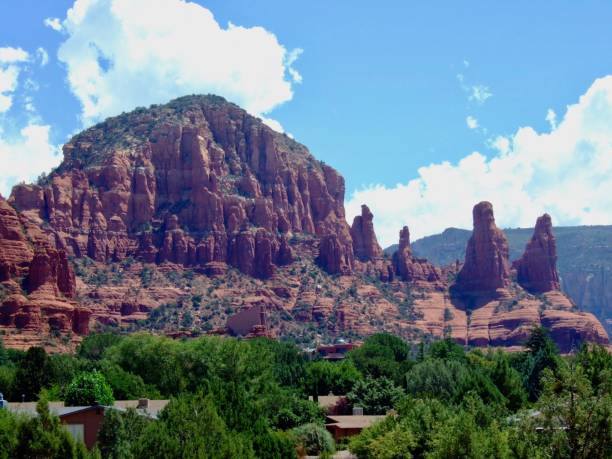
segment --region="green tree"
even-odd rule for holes
[[[317,403],[301,398],[296,394],[286,394],[281,397],[278,408],[275,412],[275,416],[271,420],[271,424],[275,427],[284,430],[290,429],[302,425],[310,423],[316,423],[323,424],[325,417],[325,410]]]
[[[521,368],[523,376],[524,385],[527,391],[529,400],[535,402],[539,397],[542,387],[541,380],[541,376],[545,369],[549,369],[555,372],[562,363],[557,347],[550,338],[548,332],[544,327],[534,328],[530,336],[525,345],[528,350],[522,362]]]
[[[112,390],[101,373],[94,371],[92,372],[83,372],[76,376],[73,380],[66,388],[64,394],[66,406],[88,406],[97,403],[108,406],[113,406],[114,399]]]
[[[212,396],[196,395],[182,395],[172,400],[161,413],[158,421],[149,424],[134,449],[134,458],[150,459],[152,451],[159,457],[170,459],[206,458],[225,458],[230,459],[251,458],[255,457],[251,444],[244,435],[230,432],[217,412]]]
[[[346,359],[340,362],[333,362],[322,360],[313,361],[308,364],[306,368],[306,392],[314,397],[318,395],[327,395],[331,393],[338,395],[343,395],[350,391],[356,382],[362,379],[361,375],[354,365],[352,361]]]
[[[295,344],[291,343],[281,342],[266,338],[261,338],[251,341],[252,346],[260,346],[271,352],[273,360],[273,371],[276,379],[280,385],[297,389],[303,389],[306,377],[306,369],[305,360],[302,352]]]
[[[406,376],[408,393],[422,397],[434,397],[452,403],[460,403],[468,392],[472,391],[488,402],[504,405],[506,400],[482,368],[475,367],[453,360],[429,359],[414,366]]]
[[[183,344],[168,338],[155,336],[144,333],[136,333],[121,339],[119,343],[108,348],[104,355],[106,360],[117,365],[127,372],[140,376],[145,384],[149,384],[157,388],[163,396],[170,396],[178,394],[185,389],[184,368],[178,355]]]
[[[375,379],[371,378],[367,378],[356,383],[351,392],[347,394],[348,401],[354,406],[359,406],[363,408],[365,414],[376,415],[384,414],[393,407],[398,400],[403,396],[403,391],[390,380],[383,377]]]
[[[12,414],[8,409],[0,409],[0,459],[11,459],[15,456],[14,451],[18,443],[17,434],[20,422],[23,420]]]
[[[43,400],[38,402],[37,407],[38,416],[29,418],[20,424],[17,434],[17,441],[14,451],[13,457],[39,459],[60,459],[83,458],[88,455],[82,443],[77,444],[68,432],[61,424],[58,418],[50,413],[47,402]]]
[[[102,363],[101,371],[112,390],[114,397],[119,400],[127,400],[136,399],[144,397],[154,399],[162,397],[157,390],[146,385],[140,376],[127,372],[117,365],[106,361]]]
[[[427,356],[434,359],[455,360],[453,361],[465,362],[467,361],[464,349],[456,343],[450,338],[445,338],[445,339],[433,342],[429,347],[427,351]]]
[[[297,442],[304,450],[308,455],[320,455],[326,453],[333,453],[335,449],[334,445],[334,441],[330,433],[322,425],[310,423],[296,428],[291,431],[295,437]]]
[[[507,406],[511,411],[515,411],[523,407],[527,399],[527,395],[523,385],[520,373],[510,366],[507,356],[502,352],[498,352],[495,357],[495,364],[491,372],[491,379],[505,398],[507,399]]]
[[[133,409],[129,409],[125,412],[111,409],[105,412],[104,420],[98,435],[98,441],[97,445],[102,455],[106,459],[131,459],[134,457],[132,451],[150,421],[138,413]]]
[[[20,392],[13,394],[20,398],[23,395],[27,401],[36,400],[42,388],[49,387],[52,381],[52,369],[47,354],[43,348],[39,347],[30,347],[21,361],[15,376],[14,387],[14,392]]]
[[[77,355],[82,358],[92,361],[97,361],[102,359],[106,350],[111,347],[121,342],[122,336],[113,332],[104,332],[102,333],[92,333],[86,336],[77,348]]]
[[[609,382],[608,378],[612,368],[612,354],[604,347],[598,344],[591,344],[591,345],[584,343],[575,358],[576,364],[580,366],[585,375],[589,380],[593,389],[597,389],[604,384]]]
[[[407,370],[411,367],[412,363],[409,359],[410,353],[410,349],[406,342],[400,338],[388,333],[377,333],[367,338],[362,346],[353,350],[349,353],[349,357],[354,363],[357,369],[365,376],[369,376],[373,378],[384,377],[394,381],[396,385],[404,385],[404,376]]]
[[[543,386],[542,394],[536,405],[537,411],[523,414],[519,429],[515,433],[516,452],[517,457],[528,457],[525,453],[536,451],[542,456],[561,458],[583,459],[590,458],[595,459],[612,457],[612,372],[605,375],[606,382],[594,390],[580,365],[572,367],[559,367],[556,374],[549,368],[543,372],[542,382]],[[537,435],[532,434],[537,431]]]

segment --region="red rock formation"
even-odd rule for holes
[[[22,335],[17,337],[11,333],[5,336],[5,345],[15,347],[21,347],[23,342],[27,345],[40,344],[42,339],[52,331],[61,333],[72,332],[85,335],[89,329],[89,310],[80,307],[70,300],[76,293],[75,275],[63,249],[55,249],[48,246],[44,238],[40,240],[33,238],[34,250],[26,235],[17,213],[4,199],[0,198],[0,292],[5,295],[0,297],[0,328],[6,332],[20,330]],[[21,276],[25,278],[24,291],[18,281]]]
[[[345,244],[343,244],[338,236],[334,234],[330,234],[322,237],[319,243],[319,254],[317,258],[317,263],[328,272],[332,274],[350,274],[352,270],[352,258]]]
[[[361,215],[355,216],[350,231],[353,244],[353,251],[356,258],[362,261],[370,261],[382,256],[382,250],[378,243],[374,230],[373,221],[373,215],[367,205],[361,205]]]
[[[450,295],[445,280],[459,271],[457,265],[444,273],[424,260],[413,257],[407,227],[400,233],[400,249],[392,261],[382,257],[373,231],[372,216],[366,206],[351,228],[345,223],[344,180],[335,170],[315,160],[303,146],[273,131],[237,107],[213,96],[182,98],[162,106],[114,117],[73,138],[64,148],[64,162],[43,184],[16,186],[8,203],[0,198],[0,329],[6,332],[4,343],[15,348],[43,344],[58,331],[75,343],[91,323],[138,326],[154,308],[163,305],[192,305],[192,330],[171,330],[188,326],[164,320],[164,307],[158,316],[160,329],[181,337],[199,330],[219,330],[228,313],[259,305],[269,312],[268,330],[258,325],[250,334],[295,332],[304,337],[302,321],[313,321],[328,334],[348,332],[363,336],[383,329],[417,340],[425,333],[438,337],[449,335],[464,344],[518,346],[531,325],[547,324],[564,346],[568,340],[585,339],[608,342],[597,321],[578,312],[548,291],[546,300],[530,295],[514,284],[509,287],[507,245],[495,226],[488,202],[475,207],[475,230],[458,283],[467,292],[503,290],[493,301],[477,303],[480,308],[469,312],[463,297]],[[75,280],[67,258],[74,256],[82,274]],[[94,273],[108,274],[109,282],[91,281]],[[314,260],[328,272],[343,276],[328,276],[317,271]],[[374,278],[387,282],[383,288]]]
[[[33,255],[32,250],[24,233],[16,211],[7,201],[0,197],[0,263],[3,273],[2,277],[6,280],[13,276],[23,276]]]
[[[344,180],[335,170],[314,160],[305,147],[274,131],[236,106],[214,96],[199,97],[194,96],[175,100],[166,106],[113,118],[76,136],[64,148],[64,162],[45,185],[19,185],[14,189],[10,199],[30,224],[40,226],[43,220],[49,221],[51,237],[73,257],[87,256],[102,263],[132,257],[151,262],[168,262],[201,268],[212,262],[228,262],[249,274],[265,277],[272,275],[273,265],[291,263],[291,249],[282,240],[288,232],[314,233],[318,236],[336,235],[345,259],[352,263],[352,243],[344,212]],[[129,147],[115,142],[125,136],[125,128],[131,133]],[[255,227],[253,235],[242,234],[242,227]],[[266,233],[251,241],[258,229],[264,229]],[[254,256],[267,266],[252,265]]]
[[[540,293],[560,289],[559,277],[556,268],[556,263],[557,259],[555,238],[552,231],[551,217],[547,214],[540,216],[537,220],[533,236],[526,246],[525,251],[521,258],[513,263],[513,267],[517,270],[517,281],[522,287],[531,292]]]
[[[400,232],[399,241],[399,246],[397,251],[394,255],[393,260],[397,275],[403,280],[409,282],[439,282],[441,278],[439,269],[429,263],[425,259],[413,258],[410,243],[410,235],[408,227],[404,226]]]
[[[495,224],[492,205],[488,202],[482,202],[473,207],[473,222],[474,226],[473,233],[468,243],[464,265],[458,274],[455,286],[457,291],[465,293],[486,292],[493,292],[497,289],[508,287],[510,283],[508,252],[508,245],[505,235]]]

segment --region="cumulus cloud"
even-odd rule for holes
[[[38,84],[27,76],[29,63],[33,60],[28,52],[20,48],[2,47],[0,51],[0,162],[3,166],[0,170],[0,194],[7,196],[15,183],[23,181],[32,181],[43,171],[48,171],[59,163],[60,157],[57,153],[58,148],[50,143],[50,126],[41,122],[36,112],[32,95],[38,88]],[[14,97],[18,90],[22,100],[26,121],[21,125],[5,113],[13,106]],[[40,65],[44,65],[49,58],[44,48],[37,48],[36,55]],[[24,71],[26,76],[21,76]]]
[[[29,58],[29,54],[21,48],[5,47],[0,47],[0,114],[9,110],[13,103],[13,96],[18,84],[19,75],[22,69],[23,63],[27,62]]]
[[[56,31],[60,31],[62,30],[62,26],[61,21],[59,18],[53,18],[49,17],[49,18],[44,19],[43,24],[44,22],[44,25]]]
[[[477,129],[479,126],[478,120],[474,117],[470,116],[467,116],[466,119],[466,123],[468,128],[472,130]]]
[[[61,25],[67,37],[60,47],[58,57],[66,66],[70,87],[82,105],[82,121],[87,125],[109,116],[140,106],[164,102],[182,95],[196,93],[216,93],[240,105],[254,115],[262,117],[277,130],[282,129],[278,123],[264,116],[279,105],[291,99],[293,95],[292,84],[302,82],[302,77],[293,66],[302,49],[288,50],[280,44],[275,35],[261,27],[243,27],[230,23],[226,28],[220,25],[209,10],[195,3],[181,0],[76,0]]]
[[[547,132],[538,132],[531,127],[521,127],[512,136],[498,137],[489,143],[496,153],[490,158],[478,152],[471,153],[455,164],[444,162],[423,167],[418,170],[418,177],[394,187],[372,185],[354,192],[346,204],[349,221],[360,211],[359,205],[367,203],[375,215],[374,221],[379,239],[384,246],[397,242],[397,233],[402,226],[408,224],[415,238],[439,232],[450,226],[471,228],[471,207],[478,202],[485,199],[493,203],[498,224],[503,227],[532,226],[537,216],[545,212],[551,213],[555,225],[596,224],[612,224],[612,102],[612,75],[595,81],[576,104],[568,106],[563,118]]]
[[[13,63],[24,62],[28,60],[29,54],[24,50],[20,48],[8,47],[0,47],[0,63],[5,64],[9,64]]]
[[[22,128],[16,136],[6,136],[0,128],[0,164],[10,165],[10,168],[2,168],[0,175],[0,195],[8,196],[13,185],[21,181],[32,182],[43,171],[48,171],[59,164],[61,157],[58,153],[58,148],[52,145],[49,138],[50,126],[32,123]]]

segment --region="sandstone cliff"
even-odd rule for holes
[[[214,96],[193,97],[179,99],[165,106],[142,110],[108,120],[74,137],[64,148],[64,161],[44,184],[16,186],[9,200],[33,225],[49,224],[57,246],[76,258],[87,257],[102,263],[134,257],[157,263],[169,262],[187,266],[204,267],[211,263],[227,263],[247,274],[262,278],[271,277],[276,266],[287,262],[288,254],[280,251],[284,235],[304,232],[334,239],[321,245],[323,265],[334,272],[350,272],[352,265],[352,243],[344,212],[344,180],[334,169],[315,160],[303,146],[274,131],[236,106]]]
[[[304,146],[274,131],[233,104],[214,96],[191,96],[107,120],[78,135],[64,146],[64,162],[39,184],[16,185],[8,201],[0,200],[0,325],[6,345],[19,348],[34,344],[60,348],[72,346],[91,328],[118,327],[124,330],[148,329],[178,337],[223,331],[227,318],[246,310],[266,310],[266,329],[257,333],[289,336],[304,344],[342,336],[353,339],[384,329],[414,341],[448,335],[467,345],[519,347],[533,325],[546,324],[564,350],[583,339],[608,342],[600,324],[589,314],[580,314],[558,290],[535,296],[511,281],[507,242],[494,223],[491,205],[483,202],[474,209],[474,232],[466,253],[466,263],[440,269],[413,254],[407,226],[400,233],[400,251],[391,259],[383,257],[374,232],[373,216],[366,205],[349,229],[344,213],[344,179],[332,168],[315,160]],[[450,283],[456,276],[457,282],[451,292]]]
[[[89,329],[89,311],[75,302],[76,285],[74,272],[63,250],[52,248],[40,233],[31,239],[27,237],[17,212],[0,196],[0,329],[5,330],[4,343],[10,347],[27,347],[33,345],[45,345],[45,336],[54,335],[59,336],[63,333],[86,334]]]

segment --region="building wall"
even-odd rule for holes
[[[254,326],[259,325],[265,326],[265,311],[264,306],[258,306],[260,305],[245,309],[227,319],[227,326],[233,336],[243,336],[248,334]]]
[[[65,415],[60,418],[62,424],[82,424],[84,427],[84,442],[88,449],[94,448],[93,447],[96,442],[98,434],[104,419],[104,410],[103,407],[92,409],[85,411]]]

